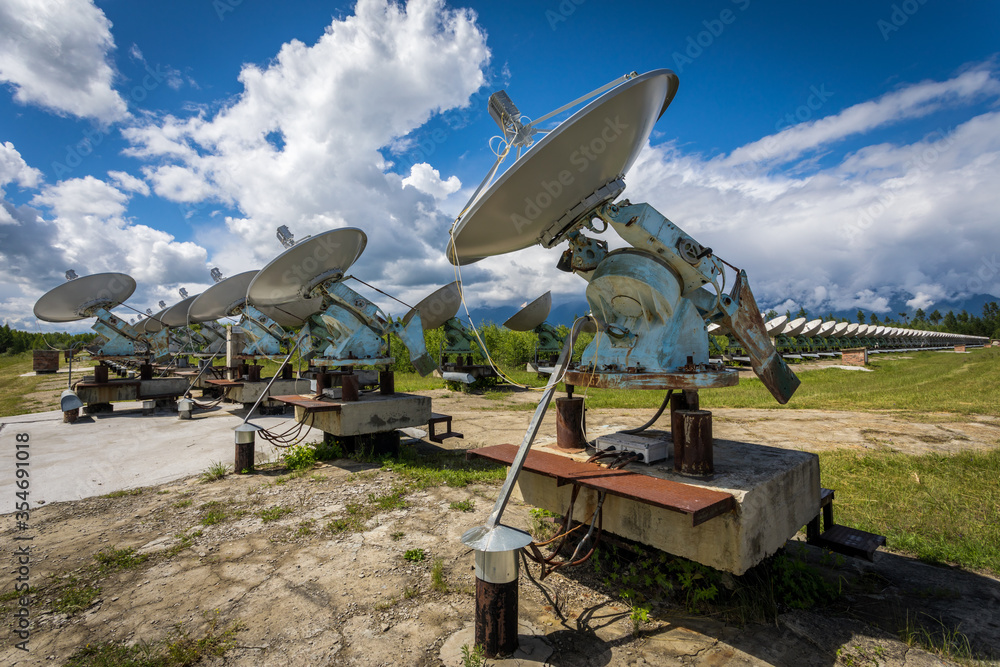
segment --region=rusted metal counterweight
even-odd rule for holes
[[[692,475],[710,475],[714,473],[714,465],[711,420],[711,412],[699,410],[699,394],[695,391],[675,392],[671,398],[671,431],[674,448],[674,472]]]
[[[584,435],[585,427],[585,409],[583,397],[564,397],[555,399],[556,412],[557,447],[561,450],[569,452],[579,452],[585,450],[587,443]]]

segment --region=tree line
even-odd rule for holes
[[[12,329],[6,322],[0,329],[0,354],[18,354],[36,349],[57,349],[61,350],[91,342],[98,335],[95,333],[70,334],[66,332],[48,333],[34,333]]]

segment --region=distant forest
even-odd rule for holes
[[[17,354],[35,349],[68,349],[75,344],[79,345],[90,342],[97,337],[96,333],[71,334],[63,332],[55,333],[33,333],[12,329],[6,323],[0,329],[0,354]]]
[[[944,316],[936,309],[928,314],[922,309],[917,309],[912,316],[903,312],[898,313],[898,318],[888,314],[881,318],[876,313],[865,314],[864,310],[857,310],[856,321],[861,324],[885,325],[904,328],[938,331],[966,335],[989,337],[993,339],[1000,339],[1000,307],[995,301],[984,304],[982,317],[970,315],[964,310],[957,314],[950,310]],[[791,319],[802,317],[851,322],[846,318],[835,318],[831,313],[825,317],[820,314],[811,315],[803,307],[794,315],[786,311],[785,315]],[[775,310],[769,310],[764,317],[765,321],[780,316]]]

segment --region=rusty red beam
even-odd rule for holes
[[[304,409],[308,412],[323,412],[340,410],[342,406],[340,402],[328,400],[318,400],[305,397],[298,395],[283,395],[279,396],[271,396],[269,400],[280,401],[295,407],[300,407]]]
[[[223,379],[207,379],[206,382],[211,385],[221,387],[242,387],[245,383],[242,381],[235,381]]]
[[[578,462],[564,456],[532,450],[528,454],[522,469],[556,479],[559,485],[574,483],[589,488],[691,516],[695,526],[736,509],[736,500],[731,494],[702,487],[659,478],[627,470],[611,470],[592,463]],[[519,449],[510,443],[467,451],[467,457],[477,456],[510,465]]]

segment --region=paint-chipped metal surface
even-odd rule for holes
[[[619,389],[665,389],[692,390],[734,386],[738,384],[738,371],[722,370],[703,370],[690,373],[680,372],[643,373],[639,372],[619,372],[615,373],[582,371],[568,371],[565,376],[565,382],[582,388],[587,387]]]
[[[559,485],[572,483],[680,513],[690,515],[694,526],[736,509],[736,500],[731,494],[653,477],[628,470],[609,470],[598,465],[574,461],[566,457],[537,451],[529,451],[524,464],[524,470],[557,479]],[[478,456],[511,465],[518,448],[513,445],[506,444],[473,450],[466,454],[471,457]]]

